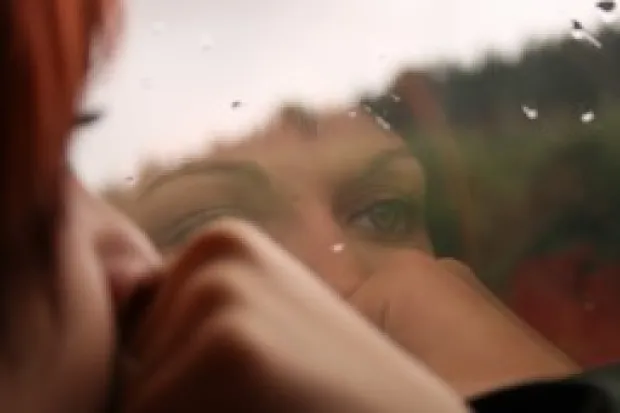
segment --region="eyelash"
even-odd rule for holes
[[[421,214],[420,202],[416,197],[409,195],[384,195],[368,200],[357,199],[349,203],[352,207],[348,208],[350,212],[345,214],[346,224],[356,230],[365,237],[380,242],[408,242],[413,240],[412,236],[420,226]],[[236,217],[244,219],[250,218],[248,212],[236,206],[221,206],[202,210],[186,215],[162,232],[162,236],[155,238],[159,247],[166,248],[179,246],[189,238],[195,232],[218,219],[225,217]],[[393,224],[399,228],[379,228],[380,224],[374,221],[373,213],[381,212],[376,209],[381,207],[392,208],[392,212],[396,214],[395,221],[387,225]],[[367,189],[364,194],[368,195]],[[364,219],[370,221],[365,223]]]
[[[419,201],[412,197],[400,196],[389,197],[385,196],[371,201],[365,202],[363,207],[357,209],[347,218],[347,224],[352,226],[369,238],[382,242],[406,242],[413,241],[412,235],[419,229],[421,216]],[[376,209],[381,207],[393,209],[387,213],[394,213],[396,222],[388,223],[388,226],[392,225],[392,228],[378,228],[379,224],[373,221],[372,213],[381,212]],[[369,220],[369,223],[363,223],[364,219]]]
[[[171,247],[177,246],[183,242],[196,231],[217,220],[224,217],[236,217],[245,218],[246,214],[238,208],[234,207],[218,207],[203,210],[187,215],[174,224],[170,226],[161,238],[162,242],[159,242],[160,246]]]

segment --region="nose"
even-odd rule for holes
[[[351,294],[367,276],[362,259],[356,252],[354,243],[348,241],[345,232],[332,212],[331,209],[319,204],[308,201],[299,203],[300,207],[296,216],[294,225],[290,225],[296,230],[288,230],[278,237],[283,247],[295,256],[331,286],[335,291],[344,296]]]
[[[76,177],[70,177],[67,188],[67,195],[70,199],[71,213],[83,236],[83,241],[89,245],[85,248],[94,252],[101,273],[105,278],[117,312],[123,309],[132,294],[141,286],[153,283],[158,279],[158,270],[162,264],[161,256],[145,235],[131,220],[107,203],[84,188]]]

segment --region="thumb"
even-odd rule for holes
[[[391,321],[393,313],[410,313],[416,311],[416,307],[423,306],[427,301],[429,294],[436,294],[438,290],[432,286],[441,276],[437,271],[446,272],[443,268],[439,268],[433,258],[423,253],[409,253],[401,259],[395,257],[388,266],[383,268],[368,279],[347,298],[351,305],[359,311],[383,331],[388,333],[393,326]]]

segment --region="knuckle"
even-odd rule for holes
[[[179,300],[193,306],[197,306],[214,308],[223,307],[233,304],[238,298],[233,285],[221,277],[212,277],[208,274],[204,274],[207,276],[202,276],[196,277],[190,281],[179,295]]]
[[[178,258],[173,266],[173,272],[182,276],[187,276],[192,273],[198,268],[214,264],[222,260],[248,260],[252,255],[252,249],[246,240],[245,231],[246,224],[234,221],[217,223],[203,231],[192,240]]]
[[[250,319],[246,311],[237,308],[227,310],[211,320],[204,323],[200,329],[200,344],[208,352],[207,356],[210,364],[223,367],[232,371],[255,369],[260,365],[260,353],[251,332]]]

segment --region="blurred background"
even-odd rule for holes
[[[377,271],[398,253],[412,249],[461,260],[512,309],[580,363],[591,367],[620,357],[620,272],[620,33],[620,14],[614,1],[572,0],[535,1],[275,0],[262,1],[135,0],[127,3],[121,43],[112,61],[99,64],[83,107],[104,114],[97,123],[81,131],[72,155],[74,166],[87,184],[104,195],[140,223],[162,249],[170,252],[196,230],[221,216],[234,215],[253,220],[318,272]],[[365,181],[348,178],[367,159],[403,144],[416,162],[396,161]],[[269,177],[268,186],[229,178],[230,162],[255,161],[254,178]],[[209,175],[204,181],[180,179],[204,170],[209,161]],[[304,224],[308,230],[301,240],[290,234]]]

